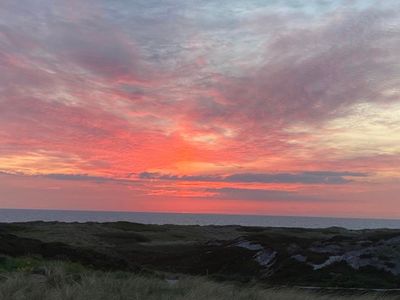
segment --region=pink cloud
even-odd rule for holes
[[[321,143],[318,137],[332,133],[326,127],[329,122],[352,115],[354,105],[365,103],[383,107],[398,103],[400,43],[396,29],[397,9],[377,8],[338,7],[334,10],[295,13],[282,3],[278,14],[272,7],[245,6],[242,1],[222,2],[217,8],[207,0],[196,8],[185,2],[166,2],[156,6],[151,3],[115,3],[99,1],[19,4],[13,1],[3,1],[0,8],[0,171],[24,174],[6,179],[0,190],[8,197],[0,206],[36,207],[124,209],[145,210],[266,213],[311,213],[312,209],[321,214],[357,215],[356,207],[361,203],[360,215],[373,215],[374,203],[371,198],[362,202],[368,191],[382,199],[386,192],[378,187],[382,184],[390,185],[386,209],[378,209],[377,215],[390,216],[399,173],[396,168],[400,155],[394,143],[386,147],[394,150],[377,149],[373,155],[358,154],[348,157],[343,149]],[[194,181],[187,178],[225,177],[233,174],[264,174],[264,180],[246,181],[212,180]],[[339,172],[343,175],[330,177],[332,188],[320,181],[304,182],[309,172]],[[294,182],[266,180],[265,174],[296,174],[303,178]],[[136,176],[144,172],[173,175],[175,180],[164,180],[160,176],[146,180]],[[348,178],[344,174],[368,173],[368,178]],[[96,183],[96,178],[107,178],[103,184]],[[356,189],[359,193],[354,199],[350,197]],[[109,200],[114,195],[118,203]],[[74,190],[74,199],[68,200]]]

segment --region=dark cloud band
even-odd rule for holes
[[[365,173],[353,172],[316,171],[312,171],[310,172],[288,173],[241,173],[224,176],[206,175],[201,176],[179,175],[163,174],[157,173],[143,172],[139,174],[139,179],[156,179],[161,180],[184,181],[213,182],[249,183],[290,183],[313,184],[343,184],[351,182],[353,177],[365,177],[369,175]]]

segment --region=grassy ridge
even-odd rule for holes
[[[326,288],[400,289],[400,230],[377,229],[373,230],[349,230],[335,227],[323,229],[273,228],[233,226],[201,226],[149,225],[125,222],[100,223],[30,222],[26,223],[0,224],[0,254],[16,257],[35,256],[47,260],[56,260],[71,261],[101,271],[121,271],[139,274],[169,273],[182,274],[189,276],[206,276],[215,280],[240,283],[255,282],[269,286],[312,286]]]
[[[347,297],[338,295],[324,295],[293,289],[265,289],[255,285],[240,286],[229,283],[214,282],[202,277],[183,277],[179,281],[172,283],[159,276],[147,276],[124,272],[104,272],[89,270],[77,264],[62,262],[47,262],[31,258],[16,258],[3,257],[0,264],[0,299],[15,300],[123,300],[143,299],[150,300],[182,300],[186,299],[195,300],[260,300],[264,299],[279,300],[300,300],[357,299],[395,299],[388,297],[379,297],[375,295],[364,295]]]

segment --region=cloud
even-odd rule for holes
[[[203,176],[183,175],[162,174],[158,173],[146,172],[142,172],[137,176],[141,179],[157,179],[162,180],[183,181],[204,181],[208,182],[215,181],[221,181],[222,179],[221,177],[217,176],[209,176],[207,175]]]
[[[250,0],[162,1],[30,1],[22,2],[5,0],[0,2],[0,165],[2,170],[13,173],[40,174],[72,185],[85,181],[106,182],[123,178],[130,173],[137,174],[145,186],[143,193],[160,195],[185,194],[179,187],[195,186],[199,188],[258,186],[271,183],[330,193],[339,197],[363,189],[375,189],[377,184],[399,176],[397,165],[400,155],[397,125],[400,120],[393,105],[399,102],[400,71],[399,2],[386,0],[378,6],[369,1],[314,1],[257,1]],[[233,196],[241,194],[260,198],[281,195],[273,192],[220,190],[221,194]],[[165,170],[155,174],[145,170]]]
[[[209,175],[198,176],[194,175],[177,175],[143,172],[139,174],[139,179],[155,179],[160,180],[183,181],[214,182],[249,183],[290,183],[313,184],[343,184],[351,182],[353,180],[347,178],[358,177],[365,177],[369,174],[358,172],[344,172],[322,171],[308,171],[310,172],[288,173],[238,173],[225,176]]]
[[[113,178],[98,176],[92,176],[85,174],[46,174],[44,175],[39,175],[42,177],[59,180],[81,181],[88,181],[100,183],[108,182],[113,181],[111,182],[119,181]]]
[[[39,174],[28,174],[21,172],[15,172],[13,173],[4,171],[0,171],[0,175],[5,176],[10,176],[32,178],[42,178],[54,180],[65,181],[89,182],[98,183],[111,183],[122,184],[135,185],[139,185],[139,182],[132,179],[121,178],[117,178],[104,176],[100,176],[85,174],[64,173],[66,174],[59,173]]]
[[[210,188],[205,191],[210,192],[216,193],[216,198],[233,200],[234,199],[242,200],[271,201],[309,201],[322,200],[313,196],[308,196],[293,192],[279,190],[259,189],[252,189],[234,188],[226,187],[224,188]]]
[[[367,102],[380,103],[395,101],[393,97],[385,94],[386,90],[395,89],[399,82],[399,69],[396,62],[399,58],[400,46],[396,32],[390,30],[389,24],[395,25],[399,14],[393,11],[371,9],[363,11],[341,9],[337,12],[326,15],[322,18],[300,19],[298,25],[292,24],[289,15],[276,21],[282,23],[283,30],[265,44],[265,52],[259,66],[237,76],[227,77],[223,83],[216,86],[224,100],[225,107],[220,117],[229,116],[230,121],[243,126],[254,124],[251,120],[257,121],[256,127],[268,134],[276,129],[299,123],[312,124],[322,124],[326,121],[349,113],[352,106],[357,103]],[[266,16],[258,22],[268,22],[271,16]]]
[[[267,174],[259,173],[249,173],[235,174],[227,176],[225,180],[229,182],[246,182],[269,183],[292,183],[315,184],[341,184],[348,183],[352,181],[351,179],[347,179],[346,177],[365,177],[368,175],[364,173],[348,172],[340,172],[318,171],[312,172],[288,173]]]

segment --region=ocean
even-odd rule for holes
[[[0,209],[0,222],[6,223],[11,222],[42,221],[83,222],[104,222],[125,221],[149,224],[166,224],[189,225],[233,225],[254,226],[279,227],[325,228],[335,226],[343,227],[349,229],[364,229],[389,228],[400,229],[400,219],[376,219],[342,218],[312,217],[284,216],[246,215],[197,214],[181,213],[159,213],[137,212],[118,212],[96,211],[45,210],[21,209]]]

